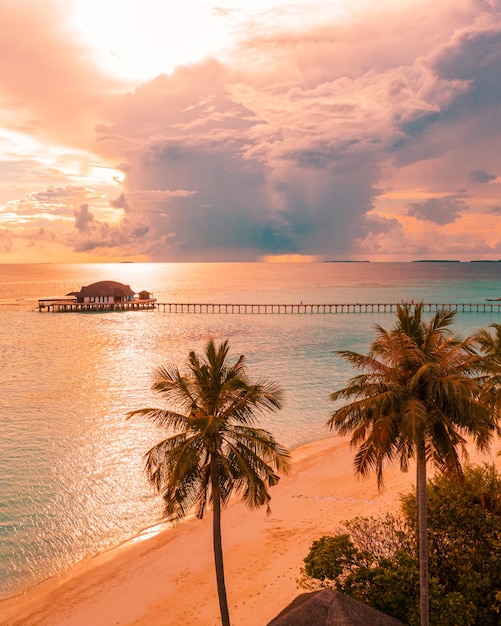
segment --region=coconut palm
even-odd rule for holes
[[[145,456],[145,465],[148,478],[162,496],[164,503],[164,519],[176,522],[192,512],[202,519],[210,503],[213,511],[213,543],[217,585],[222,624],[226,626],[230,624],[224,573],[221,530],[221,510],[228,502],[233,493],[237,493],[250,508],[269,504],[270,498],[268,489],[279,481],[278,472],[286,473],[289,468],[289,453],[266,431],[254,426],[257,416],[267,411],[275,411],[281,409],[283,392],[275,382],[262,380],[250,383],[243,355],[232,364],[228,362],[228,341],[216,346],[214,340],[208,340],[202,356],[190,351],[185,374],[175,366],[159,368],[152,389],[158,392],[168,403],[172,403],[172,408],[146,408],[129,412],[128,417],[139,415],[147,418],[170,433],[168,437],[153,446]]]
[[[501,406],[501,324],[492,324],[489,328],[495,329],[493,336],[488,329],[481,329],[473,336],[479,345],[480,351],[483,358],[483,367],[486,375],[486,379],[484,383],[484,388],[487,393],[495,397],[495,398]]]
[[[376,336],[366,356],[345,350],[338,353],[362,373],[352,378],[344,388],[331,394],[330,401],[349,400],[348,404],[335,410],[328,424],[342,435],[351,434],[351,444],[359,447],[354,463],[356,472],[365,475],[372,469],[376,470],[378,485],[382,487],[384,462],[399,459],[401,470],[407,472],[410,458],[416,460],[416,482],[419,542],[421,625],[428,625],[428,581],[426,475],[428,461],[441,471],[461,477],[462,469],[458,450],[466,455],[465,444],[470,437],[481,450],[487,448],[496,429],[496,418],[491,405],[492,396],[482,395],[481,359],[477,352],[475,339],[471,337],[461,341],[450,329],[455,313],[447,308],[440,308],[428,322],[423,319],[423,304],[398,306],[396,324],[390,332],[376,325]]]

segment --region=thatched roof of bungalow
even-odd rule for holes
[[[297,597],[270,622],[268,626],[396,626],[405,626],[402,622],[348,596],[333,589],[325,589],[314,592],[301,594]]]
[[[114,281],[100,281],[87,286],[82,287],[79,292],[71,292],[65,295],[70,295],[80,297],[87,297],[91,298],[102,297],[119,297],[125,299],[129,297],[133,297],[135,293],[130,286]]]

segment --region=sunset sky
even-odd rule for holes
[[[223,0],[216,4],[198,0],[0,0],[0,262],[185,261],[328,260],[501,259],[501,0]]]

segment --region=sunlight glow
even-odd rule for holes
[[[84,42],[92,47],[97,55],[97,63],[106,72],[124,80],[149,80],[162,73],[171,73],[177,65],[194,63],[208,55],[220,53],[229,43],[230,35],[225,30],[220,14],[210,4],[193,6],[193,2],[186,2],[173,6],[163,0],[150,0],[145,3],[137,0],[88,0],[77,0],[72,23],[81,32]]]
[[[0,157],[12,159],[24,159],[28,154],[30,158],[35,154],[40,154],[40,159],[43,154],[47,154],[42,144],[29,135],[24,133],[18,132],[4,128],[0,128]]]
[[[84,43],[94,51],[97,64],[106,72],[125,81],[150,80],[162,73],[171,73],[177,66],[195,63],[208,57],[229,59],[231,50],[237,43],[257,34],[262,35],[278,30],[299,28],[309,24],[314,25],[324,24],[327,19],[341,19],[373,0],[295,0],[256,0],[251,4],[238,0],[228,0],[221,6],[198,0],[187,0],[174,6],[162,0],[105,0],[74,0],[71,24],[80,34]]]

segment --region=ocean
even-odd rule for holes
[[[0,599],[11,596],[89,557],[134,538],[158,522],[162,505],[147,483],[143,471],[143,455],[162,435],[155,427],[139,419],[125,421],[127,411],[162,404],[150,390],[155,369],[162,364],[176,364],[182,367],[190,350],[201,350],[208,338],[228,339],[232,358],[245,354],[252,378],[265,377],[278,381],[287,393],[284,409],[259,423],[290,449],[332,435],[325,426],[331,412],[328,395],[345,384],[354,373],[336,354],[336,350],[366,351],[374,335],[374,323],[390,328],[395,321],[392,313],[285,315],[243,314],[169,314],[160,310],[98,313],[49,313],[37,311],[37,299],[61,296],[102,279],[129,283],[134,291],[148,290],[161,302],[276,304],[316,304],[419,301],[438,303],[484,303],[486,298],[501,298],[501,262],[432,263],[214,264],[76,264],[0,265],[0,579]],[[454,328],[461,336],[501,321],[501,312],[458,312]]]

